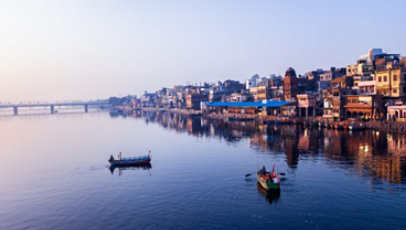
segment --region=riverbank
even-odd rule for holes
[[[220,119],[232,121],[244,121],[252,120],[259,124],[274,124],[278,125],[289,124],[302,125],[308,127],[320,127],[343,130],[357,130],[372,129],[378,131],[383,131],[401,133],[406,133],[406,122],[393,121],[381,120],[374,120],[364,121],[352,119],[349,119],[338,122],[331,119],[327,119],[320,116],[318,117],[303,118],[297,117],[289,117],[267,116],[259,116],[252,114],[240,115],[230,114],[225,114],[211,113],[206,116],[213,119]]]
[[[278,125],[289,124],[302,125],[308,127],[322,127],[343,130],[347,129],[352,130],[372,129],[378,131],[383,131],[399,133],[406,133],[406,122],[387,120],[372,120],[366,121],[351,119],[344,120],[339,122],[319,116],[317,117],[310,117],[306,118],[296,117],[266,116],[261,116],[254,114],[233,114],[211,113],[200,110],[183,109],[175,108],[133,108],[126,106],[117,106],[115,109],[127,112],[137,110],[149,112],[165,112],[176,113],[188,116],[200,116],[211,119],[218,119],[232,122],[235,121],[255,121],[256,124],[274,124]]]

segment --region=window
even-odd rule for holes
[[[394,81],[397,81],[397,75],[394,75],[393,78]]]
[[[384,82],[387,82],[387,76],[385,74],[384,78]]]
[[[404,86],[403,89],[403,93],[406,93],[406,86]]]
[[[379,83],[380,81],[381,83],[382,79],[379,75],[378,80]]]
[[[404,81],[406,81],[406,74],[404,74]]]
[[[397,89],[393,89],[393,93],[397,93]]]

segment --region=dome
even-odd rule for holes
[[[295,70],[291,67],[289,67],[286,71],[285,76],[296,76]]]

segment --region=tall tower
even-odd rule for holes
[[[289,67],[286,71],[284,81],[284,97],[286,101],[291,101],[295,100],[296,96],[298,93],[298,79],[296,75],[295,70],[291,67]]]

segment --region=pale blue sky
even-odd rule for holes
[[[388,52],[406,55],[405,24],[406,1],[227,1],[102,1],[98,0],[92,1],[4,1],[0,1],[0,102],[17,101],[91,99],[132,94],[140,95],[144,90],[154,91],[164,86],[169,87],[180,84],[231,79],[244,80],[256,73],[261,75],[282,74],[290,65],[300,74],[313,69],[351,64],[371,47],[379,47]]]

